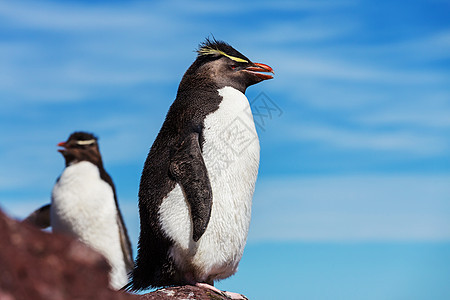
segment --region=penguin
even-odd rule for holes
[[[110,286],[115,289],[121,289],[128,281],[128,274],[132,269],[134,265],[130,240],[119,208],[114,184],[111,178],[104,168],[99,148],[97,137],[90,133],[82,132],[73,132],[66,141],[58,144],[61,148],[57,150],[63,155],[65,162],[65,168],[54,186],[52,191],[51,204],[41,207],[24,220],[41,228],[51,226],[53,232],[69,235],[78,239],[103,255],[111,266],[110,275]]]
[[[259,166],[260,146],[248,99],[244,96],[247,87],[272,78],[273,69],[267,65],[253,62],[224,41],[208,38],[199,45],[197,58],[185,73],[180,83],[176,97],[150,150],[142,172],[139,191],[140,233],[137,258],[126,289],[133,291],[177,285],[195,285],[216,290],[213,286],[215,281],[227,278],[236,272],[244,250],[250,222],[252,198]],[[236,297],[235,293],[225,292],[227,296]]]

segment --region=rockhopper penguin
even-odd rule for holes
[[[207,39],[199,46],[197,58],[184,75],[179,86],[176,98],[171,106],[160,131],[150,150],[142,173],[139,193],[140,233],[137,260],[127,289],[136,290],[154,287],[191,284],[211,288],[215,280],[227,278],[235,273],[244,250],[251,216],[251,205],[259,164],[259,143],[248,100],[244,94],[247,87],[273,77],[267,73],[273,73],[273,69],[264,64],[254,63],[225,42]]]
[[[111,267],[110,276],[110,284],[112,288],[119,289],[128,282],[128,273],[133,267],[133,260],[131,246],[125,225],[119,208],[115,189],[112,179],[104,169],[97,139],[93,134],[82,132],[73,132],[67,141],[57,144],[61,147],[58,151],[64,156],[66,167],[53,188],[51,205],[44,206],[30,215],[26,220],[41,227],[52,226],[53,232],[63,233],[75,237],[105,256]]]

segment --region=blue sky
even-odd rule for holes
[[[279,109],[258,128],[261,147],[261,166],[254,199],[253,216],[247,249],[239,273],[231,279],[223,281],[220,286],[246,292],[248,296],[257,299],[274,299],[280,295],[274,286],[262,293],[248,281],[264,272],[278,274],[272,283],[279,286],[283,283],[343,287],[334,291],[345,299],[361,299],[357,294],[345,293],[351,290],[350,279],[342,274],[370,268],[381,277],[393,272],[405,280],[391,298],[379,290],[372,299],[424,299],[420,291],[435,290],[438,295],[450,295],[449,289],[439,284],[440,268],[450,267],[450,259],[440,247],[450,250],[450,44],[450,4],[446,1],[256,1],[223,3],[170,1],[20,1],[0,2],[0,206],[13,216],[20,218],[47,201],[55,180],[63,169],[63,159],[56,151],[56,144],[76,130],[88,130],[98,135],[105,165],[116,184],[120,202],[134,244],[138,238],[137,195],[140,172],[149,149],[175,96],[181,76],[195,58],[197,44],[211,34],[228,42],[255,62],[267,63],[276,71],[275,79],[251,87],[246,94],[255,109],[261,105],[261,92]],[[320,271],[333,274],[318,254],[324,252],[336,258],[336,278],[307,275]],[[330,294],[305,288],[302,296],[311,299],[329,299]],[[352,259],[354,253],[376,258],[377,262],[391,268],[382,270],[368,260]],[[437,280],[407,280],[412,268]],[[369,277],[360,276],[360,286],[374,290]],[[280,264],[261,270],[256,267],[276,259]],[[423,260],[431,253],[438,255],[438,261]],[[312,248],[309,263],[302,261],[302,254],[307,256]],[[395,257],[403,257],[404,263],[392,263]],[[414,286],[416,291],[411,298],[407,288]],[[382,251],[375,251],[374,244],[387,247]],[[277,251],[290,254],[275,258]],[[336,249],[342,244],[346,244],[346,251]]]

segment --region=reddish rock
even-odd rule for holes
[[[109,267],[105,259],[100,255],[77,241],[64,236],[53,235],[39,230],[27,224],[20,223],[7,217],[0,210],[0,299],[42,299],[48,300],[71,299],[137,299],[129,295],[113,291],[108,288],[108,273]]]
[[[216,300],[229,299],[221,295],[216,292],[194,286],[180,286],[178,287],[173,287],[161,289],[148,294],[142,295],[140,299],[145,300],[176,299],[180,299],[186,300],[190,299],[194,300]]]
[[[116,300],[189,299],[228,299],[214,292],[193,286],[185,286],[162,289],[143,295],[136,295],[115,291],[108,288],[108,275],[109,267],[105,259],[99,254],[79,242],[68,237],[44,232],[27,224],[21,223],[9,218],[0,209],[0,300],[69,300],[74,299],[85,300]]]

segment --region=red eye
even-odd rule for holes
[[[236,69],[236,66],[231,66],[231,69],[234,70]]]

